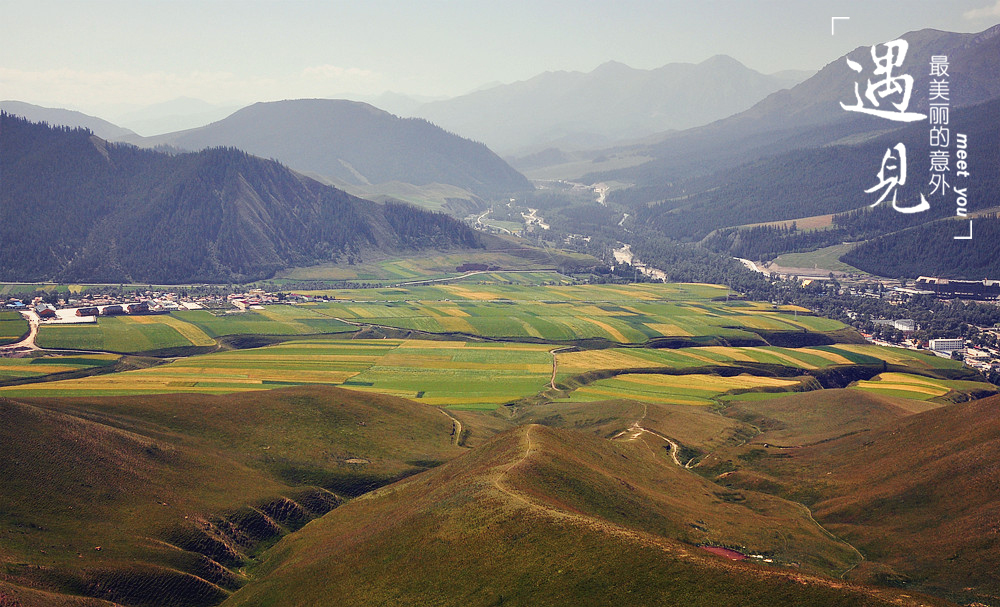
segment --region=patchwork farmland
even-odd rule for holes
[[[149,316],[99,318],[97,323],[85,325],[42,325],[37,342],[43,348],[155,354],[186,348],[211,348],[223,338],[235,336],[297,336],[347,333],[368,326],[462,337],[562,343],[597,340],[611,344],[640,344],[663,339],[679,340],[688,345],[724,344],[732,342],[767,345],[761,335],[817,333],[834,337],[846,327],[837,321],[808,315],[804,309],[743,301],[724,301],[729,291],[724,287],[697,284],[581,285],[540,286],[461,283],[447,285],[328,291],[323,294],[336,298],[333,302],[275,306],[233,313],[192,310]]]

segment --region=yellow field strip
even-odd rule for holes
[[[129,316],[128,321],[138,324],[166,324],[175,330],[195,346],[211,346],[216,344],[216,341],[205,333],[198,327],[190,323],[179,319],[168,314],[163,315],[147,316]]]

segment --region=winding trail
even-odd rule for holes
[[[644,433],[648,433],[662,439],[670,445],[670,454],[674,463],[681,468],[690,469],[693,458],[685,464],[681,462],[678,456],[679,450],[679,444],[672,439],[654,430],[643,427],[641,423],[646,417],[648,413],[648,404],[643,403],[643,415],[637,420],[626,430],[620,432],[611,438],[612,441],[628,434],[627,441],[632,441],[639,440]]]
[[[461,446],[462,423],[456,418],[441,407],[437,408],[441,412],[453,422],[453,442],[455,446]]]
[[[644,427],[640,424],[646,417],[648,413],[648,405],[643,402],[643,415],[628,428],[611,437],[611,441],[627,436],[626,441],[633,441],[640,440],[652,451],[651,447],[641,437],[645,432],[666,441],[670,446],[670,454],[674,464],[681,468],[690,470],[694,457],[684,465],[678,457],[679,447],[678,443],[666,436],[656,431]],[[802,509],[811,523],[817,527],[823,535],[836,542],[848,547],[859,557],[858,561],[840,574],[839,578],[844,579],[847,574],[860,565],[866,560],[863,554],[853,545],[830,531],[815,519],[810,509],[803,503],[785,499],[786,501]]]
[[[690,558],[694,555],[683,548],[661,537],[635,530],[591,516],[565,511],[538,501],[516,489],[508,483],[508,478],[512,470],[525,464],[536,450],[535,443],[532,437],[532,431],[537,424],[526,425],[524,434],[525,450],[520,457],[500,470],[493,480],[493,485],[497,490],[536,513],[552,519],[578,524],[590,529],[629,540],[673,554],[681,558]]]
[[[550,386],[552,390],[557,390],[555,383],[558,368],[557,353],[565,350],[570,349],[567,347],[558,347],[549,351],[549,353],[552,357],[552,372],[550,382]]]
[[[578,524],[595,531],[636,542],[645,546],[658,549],[682,559],[696,559],[706,564],[719,565],[711,560],[703,560],[700,553],[696,554],[662,537],[632,529],[587,515],[564,511],[536,500],[510,485],[508,479],[511,472],[528,461],[537,450],[531,433],[537,424],[524,426],[524,437],[525,449],[521,456],[509,464],[501,468],[494,477],[492,485],[499,491],[513,500],[541,516],[573,524]],[[785,571],[766,572],[802,583],[810,583],[833,588],[842,588],[841,583],[832,581],[828,578]],[[791,502],[805,510],[808,517],[824,534],[854,549],[861,559],[842,573],[841,578],[860,564],[865,558],[853,546],[829,532],[813,518],[807,507],[797,502]],[[629,435],[628,440],[638,440],[644,432],[663,438],[663,436],[635,424],[627,430],[621,432],[616,437]],[[675,442],[671,441],[672,454],[676,452]],[[877,596],[881,594],[873,591],[870,595]],[[675,463],[681,467],[679,461],[674,457]],[[645,446],[651,449],[643,439]]]

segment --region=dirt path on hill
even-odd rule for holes
[[[493,486],[502,493],[538,514],[556,520],[578,524],[597,531],[633,541],[645,546],[657,548],[683,558],[690,558],[694,555],[664,538],[635,530],[591,516],[565,511],[538,501],[519,491],[509,484],[507,479],[511,471],[528,461],[536,449],[532,435],[532,431],[536,424],[525,426],[524,438],[525,446],[524,453],[517,459],[500,470],[493,480]]]
[[[646,441],[641,438],[645,432],[666,441],[670,446],[670,454],[674,464],[681,468],[690,470],[693,458],[683,465],[678,456],[679,446],[675,441],[660,433],[642,426],[641,422],[646,418],[648,411],[648,405],[643,403],[643,415],[627,429],[620,432],[611,438],[612,441],[627,436],[622,440],[631,441],[641,440],[655,455],[655,453]],[[838,576],[843,579],[848,573],[860,565],[865,559],[864,555],[854,546],[831,532],[814,518],[810,509],[802,503],[789,500],[784,500],[801,508],[805,513],[807,517],[820,531],[823,535],[836,542],[848,547],[858,555],[859,560]]]
[[[555,383],[558,368],[557,353],[569,349],[566,347],[560,347],[552,349],[548,352],[552,357],[552,373],[550,381],[550,386],[552,390],[557,390]]]
[[[455,446],[461,446],[462,423],[456,418],[449,413],[442,407],[438,407],[439,412],[440,411],[453,422],[453,442]]]
[[[516,489],[507,482],[511,471],[527,462],[536,450],[535,442],[532,437],[532,430],[536,425],[532,424],[524,427],[525,450],[519,458],[502,468],[493,480],[493,486],[502,493],[540,515],[553,519],[582,525],[587,528],[631,541],[672,554],[681,559],[694,559],[706,566],[729,567],[709,558],[702,558],[702,554],[690,552],[683,547],[666,538],[645,532],[635,530],[591,516],[564,511],[538,501]],[[771,571],[753,568],[754,574],[768,577],[779,576],[805,584],[809,583],[829,588],[842,589],[845,584],[828,578],[782,570]],[[864,557],[853,546],[832,534],[816,521],[807,507],[797,502],[790,502],[804,509],[808,517],[827,536],[852,548],[862,560],[850,567],[841,574],[841,578],[864,561]],[[669,440],[659,434],[634,425],[616,436],[630,435],[627,440],[638,440],[644,432]],[[887,600],[886,592],[871,588],[864,588],[864,594]],[[672,454],[676,452],[675,442],[671,441]],[[915,601],[909,604],[919,605],[923,603]],[[673,461],[683,468],[675,457]],[[897,595],[888,595],[897,599]]]
[[[648,433],[662,439],[670,445],[670,454],[673,461],[678,467],[689,469],[692,460],[685,464],[681,462],[678,456],[679,450],[679,445],[672,439],[654,430],[643,427],[641,423],[646,417],[648,413],[648,405],[643,402],[643,415],[637,420],[627,429],[620,432],[611,438],[611,441],[622,437],[627,434],[629,436],[624,440],[631,441],[639,440],[644,433]]]

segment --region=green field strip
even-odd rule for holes
[[[49,325],[40,327],[36,342],[41,348],[64,349],[88,349],[118,352],[138,352],[190,346],[195,345],[175,329],[167,324],[138,322],[126,317],[101,317],[98,322],[81,325]]]
[[[0,311],[0,345],[15,343],[29,332],[29,324],[20,313],[13,311],[5,311]]]

